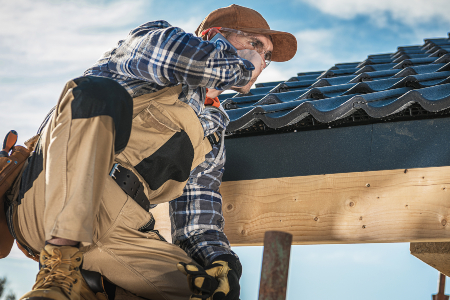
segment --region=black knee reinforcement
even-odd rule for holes
[[[72,113],[72,119],[90,118],[103,115],[110,116],[113,120],[115,128],[115,149],[116,153],[121,152],[127,145],[130,135],[132,123],[133,103],[132,97],[128,93],[125,88],[115,81],[107,78],[90,76],[86,76],[77,78],[73,80],[77,85],[72,91],[74,98],[71,105]]]

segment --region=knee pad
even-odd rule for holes
[[[90,118],[103,115],[110,116],[113,120],[115,128],[115,152],[119,153],[125,148],[128,142],[131,130],[132,123],[133,101],[127,90],[117,82],[109,78],[89,76],[77,78],[73,80],[77,85],[72,91],[74,98],[71,105],[72,113],[72,119]]]

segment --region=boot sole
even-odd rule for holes
[[[55,299],[44,297],[31,297],[22,299],[23,300],[53,300]]]

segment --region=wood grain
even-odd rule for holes
[[[154,208],[149,211],[153,214],[153,215],[155,219],[155,230],[158,230],[161,235],[165,238],[167,242],[172,243],[171,232],[171,226],[169,212],[169,203],[167,202],[159,204]]]
[[[450,276],[450,242],[427,242],[423,243],[411,243],[410,248],[411,254],[418,258],[447,276]]]
[[[287,231],[293,235],[293,244],[358,243],[401,242],[437,242],[450,241],[450,172],[450,167],[432,167],[434,168],[408,169],[320,175],[243,181],[224,182],[221,187],[223,198],[223,209],[225,220],[225,233],[233,246],[262,245],[265,230]]]

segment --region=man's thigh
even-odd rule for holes
[[[152,214],[144,210],[132,199],[126,195],[112,179],[107,179],[105,188],[97,219],[98,224],[94,233],[94,244],[87,246],[83,265],[84,269],[100,272],[104,276],[113,283],[139,296],[153,300],[160,299],[188,299],[190,294],[187,282],[186,276],[179,271],[176,266],[178,262],[192,263],[192,261],[183,250],[176,246],[160,240],[159,235],[148,229],[146,225],[151,224],[153,218]]]
[[[16,222],[23,237],[22,243],[27,244],[36,252],[40,252],[46,241],[54,236],[79,241],[91,242],[94,219],[103,190],[105,179],[111,168],[114,155],[114,149],[118,150],[124,147],[128,139],[131,128],[132,100],[126,90],[113,80],[104,78],[84,77],[67,82],[56,107],[43,129],[38,143],[21,178],[22,179],[18,202]],[[123,130],[114,129],[117,124],[123,125]],[[122,113],[111,113],[117,111]]]

